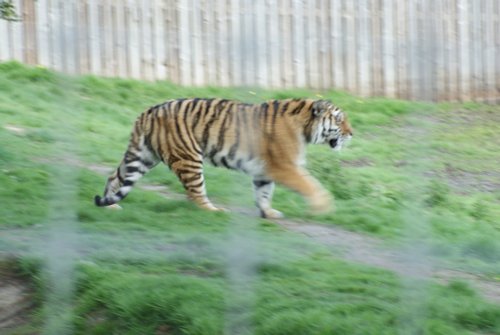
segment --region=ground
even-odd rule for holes
[[[63,332],[79,334],[293,334],[491,334],[500,332],[499,278],[500,258],[500,174],[497,150],[500,144],[499,106],[476,104],[428,104],[382,99],[360,99],[341,92],[273,91],[214,88],[184,88],[163,82],[153,84],[127,80],[64,76],[39,68],[28,68],[16,63],[0,64],[0,140],[8,145],[0,146],[0,258],[8,261],[1,272],[0,327],[9,334],[53,334]],[[286,220],[261,220],[253,204],[250,178],[224,169],[206,168],[208,195],[219,205],[233,210],[228,213],[206,213],[186,201],[181,185],[165,167],[156,167],[121,204],[124,210],[109,210],[93,206],[93,195],[102,192],[106,177],[122,157],[133,120],[144,108],[169,98],[199,96],[222,96],[247,101],[320,95],[339,104],[349,114],[356,133],[350,146],[337,155],[328,148],[310,146],[307,167],[335,197],[337,212],[316,217],[309,214],[302,198],[278,186],[274,206],[286,213]]]

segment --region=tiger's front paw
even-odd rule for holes
[[[270,208],[272,209],[262,210],[261,211],[261,216],[262,218],[273,219],[279,219],[284,217],[284,214],[281,212],[277,210]]]
[[[325,191],[312,198],[310,203],[311,209],[312,214],[316,214],[315,215],[331,213],[335,210],[334,201],[334,200],[330,193],[329,193]]]

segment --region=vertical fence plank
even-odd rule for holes
[[[242,84],[241,67],[241,41],[240,24],[239,26],[240,19],[239,12],[240,14],[239,0],[231,0],[230,5],[228,9],[230,17],[230,42],[231,64],[230,71],[231,85],[235,86],[239,86]]]
[[[495,19],[494,10],[494,2],[498,0],[485,0],[485,4],[483,20],[483,26],[485,31],[483,39],[484,43],[485,57],[483,66],[484,68],[486,92],[485,97],[486,101],[491,102],[495,101],[495,57],[500,57],[500,55],[495,55],[495,47],[494,24]]]
[[[23,58],[24,54],[23,49],[23,28],[22,21],[9,21],[8,23],[9,39],[9,43],[12,50],[11,54],[11,58],[21,62],[23,62]],[[18,15],[22,17],[22,13],[23,9],[22,4],[20,0],[14,0],[13,3],[16,9]]]
[[[454,35],[453,16],[452,12],[454,8],[451,8],[453,0],[442,0],[442,2],[436,9],[436,14],[440,15],[438,30],[436,34],[441,39],[436,42],[441,46],[438,49],[438,60],[436,67],[437,74],[436,75],[438,81],[437,85],[438,89],[438,99],[443,99],[450,100],[453,95],[454,82],[453,73],[453,65],[451,64],[453,55],[453,46],[452,39]]]
[[[33,65],[37,63],[37,52],[36,27],[35,23],[36,21],[35,0],[23,0],[22,2],[23,10],[20,16],[22,17],[23,41],[23,60],[28,64]]]
[[[203,62],[201,29],[200,20],[200,0],[191,0],[190,9],[190,27],[191,35],[190,33],[191,49],[191,65],[193,70],[192,73],[192,83],[195,85],[202,85],[204,80]]]
[[[61,16],[62,5],[60,0],[52,0],[51,5],[50,11],[51,29],[51,42],[52,48],[51,52],[52,68],[58,71],[63,71],[63,57],[64,59],[63,50],[64,52],[61,36],[64,30],[61,26],[62,21]]]
[[[112,76],[113,64],[112,46],[111,45],[112,41],[111,20],[110,0],[100,0],[100,32],[101,54],[101,59],[102,69],[101,75],[106,76]]]
[[[345,48],[344,59],[344,66],[346,70],[345,77],[345,82],[346,84],[345,89],[351,92],[356,92],[356,79],[357,67],[356,60],[357,56],[356,43],[357,34],[355,28],[355,22],[354,18],[355,14],[354,2],[349,0],[344,0],[343,7],[344,12],[343,19],[343,25],[345,29],[343,36],[344,36],[344,43],[343,47]]]
[[[256,19],[256,1],[252,1],[247,4],[248,8],[245,12],[248,21],[248,25],[246,25],[246,46],[247,50],[246,54],[248,55],[248,61],[250,72],[247,78],[247,86],[251,87],[256,85],[258,78],[257,79],[258,71],[258,61],[257,56],[259,52],[258,48],[259,46],[257,34]]]
[[[256,56],[256,72],[257,76],[256,81],[254,84],[262,87],[266,86],[268,79],[268,72],[266,58],[267,52],[266,33],[265,29],[266,25],[266,18],[265,13],[266,13],[264,0],[256,0],[255,9],[255,17],[256,45],[257,49]]]
[[[282,87],[291,88],[292,86],[293,75],[292,52],[291,46],[292,46],[291,26],[290,19],[291,15],[290,8],[290,0],[280,0],[280,38],[282,42],[281,47],[281,58],[280,62],[281,66],[281,79]]]
[[[419,87],[418,82],[419,78],[418,69],[418,64],[420,55],[418,33],[417,29],[418,17],[418,9],[417,5],[416,0],[408,0],[407,15],[408,24],[407,35],[409,45],[407,49],[408,65],[408,70],[407,68],[408,76],[408,99],[418,99],[418,91]]]
[[[372,70],[371,68],[372,76],[372,94],[379,96],[383,94],[382,60],[382,51],[381,14],[381,0],[373,0],[372,5],[370,9],[372,19],[371,26],[372,60]]]
[[[36,20],[36,29],[37,51],[37,63],[44,66],[49,66],[49,54],[48,56],[49,46],[48,40],[49,34],[48,28],[47,5],[48,7],[47,0],[39,0],[35,2]],[[3,20],[0,20],[0,36],[5,36],[7,35],[2,33],[1,25]],[[0,52],[0,60],[2,60],[1,50]],[[7,38],[1,40],[7,41]],[[0,39],[0,50],[1,48],[1,41]]]
[[[331,74],[333,71],[333,41],[331,38],[331,19],[330,15],[331,9],[331,5],[332,5],[330,0],[326,0],[324,4],[323,10],[323,14],[325,18],[323,29],[324,29],[324,38],[326,42],[325,68],[322,72],[326,79],[325,83],[326,85],[325,89],[330,90],[334,88],[334,82],[333,78]]]
[[[268,58],[268,67],[270,70],[270,74],[271,78],[270,82],[270,86],[274,88],[280,87],[281,82],[280,79],[281,72],[280,71],[280,46],[281,42],[279,38],[279,23],[278,8],[278,4],[277,0],[267,0],[267,8],[268,16],[267,20],[268,24],[267,28],[268,30],[270,55]]]
[[[307,4],[306,11],[307,15],[306,20],[306,33],[307,55],[307,70],[308,78],[307,82],[309,87],[314,88],[319,87],[318,72],[319,72],[318,67],[317,54],[318,56],[317,47],[316,18],[316,0],[310,0],[305,3]]]
[[[163,16],[164,38],[161,44],[164,44],[165,51],[165,58],[164,62],[165,68],[165,79],[170,81],[174,81],[173,61],[175,45],[174,47],[173,36],[174,35],[173,30],[173,15],[172,15],[175,11],[174,3],[170,0],[161,0],[164,2],[163,11]]]
[[[118,20],[117,5],[115,0],[109,0],[109,20],[108,24],[109,34],[109,47],[110,49],[109,56],[111,60],[110,76],[115,77],[119,77],[119,51],[120,49],[119,38]]]
[[[0,38],[0,62],[10,60],[11,58],[11,52],[12,48],[9,42],[10,42],[8,24],[9,23],[5,20],[1,20],[0,18],[0,36],[2,36],[2,38]]]
[[[383,72],[385,93],[384,95],[388,97],[395,98],[396,96],[396,90],[395,59],[395,31],[394,16],[393,14],[396,0],[385,0],[383,4],[383,25],[382,29],[383,39]]]
[[[450,61],[449,88],[450,93],[447,100],[452,101],[458,101],[460,96],[459,83],[460,62],[459,57],[459,51],[457,26],[458,16],[458,9],[456,5],[456,1],[450,1],[449,5],[450,7],[450,19],[447,37],[448,41],[448,50],[450,54]]]
[[[251,57],[249,51],[250,53],[250,34],[249,30],[251,26],[251,23],[249,17],[250,6],[250,2],[240,1],[239,7],[240,41],[240,47],[239,51],[240,53],[241,69],[242,85],[245,86],[249,85],[248,80],[251,75],[252,71],[252,66],[250,62]]]
[[[112,64],[113,65],[112,72],[112,77],[119,77],[119,55],[121,47],[119,41],[119,31],[120,27],[118,25],[118,15],[117,4],[115,0],[110,0],[110,19],[111,41],[111,51],[110,53],[113,61]]]
[[[141,78],[141,61],[140,50],[141,46],[140,42],[139,19],[139,13],[138,9],[139,5],[136,0],[128,0],[129,11],[127,16],[129,21],[127,25],[128,45],[127,60],[128,75],[133,78],[137,79]]]
[[[332,75],[335,87],[338,89],[344,88],[344,71],[342,61],[343,58],[341,22],[341,0],[332,0],[330,8],[330,15],[332,47]]]
[[[450,0],[446,0],[445,6],[454,6],[453,10],[445,9],[447,18],[445,36],[442,48],[446,56],[443,66],[446,73],[445,79],[446,77],[447,94],[443,99],[450,101],[457,100],[460,94],[460,84],[459,71],[456,70],[461,67],[460,60],[460,50],[459,27],[457,23],[459,19],[459,9],[456,1]]]
[[[165,45],[163,42],[165,39],[164,16],[164,1],[160,0],[154,0],[153,3],[153,38],[154,44],[153,55],[153,61],[154,67],[155,79],[162,80],[166,78],[165,61]]]
[[[201,29],[201,51],[203,54],[203,60],[202,69],[207,83],[214,83],[215,68],[213,60],[214,60],[212,53],[213,49],[211,45],[213,42],[215,32],[214,30],[212,12],[212,5],[211,0],[201,0],[200,7],[201,13],[200,17]]]
[[[302,87],[306,86],[305,74],[304,59],[305,48],[304,41],[304,0],[293,0],[293,16],[292,23],[293,35],[293,45],[292,49],[293,53],[294,77],[294,82],[293,82],[296,87]]]
[[[435,85],[437,98],[440,99],[448,95],[448,84],[445,76],[446,74],[445,68],[447,63],[446,61],[448,49],[446,46],[447,40],[446,36],[448,31],[449,21],[449,0],[436,0],[436,4],[433,11],[437,14],[435,29],[435,44],[442,46],[437,49],[436,56],[434,60],[436,72],[435,76],[436,80]]]
[[[370,48],[371,44],[369,24],[370,24],[369,17],[370,17],[369,8],[369,0],[359,0],[357,11],[359,16],[357,29],[358,33],[357,46],[358,44],[358,59],[359,65],[357,69],[357,80],[359,88],[359,94],[365,97],[371,95],[371,85],[370,87],[371,77],[370,67],[371,59],[371,50]]]
[[[459,19],[458,20],[459,28],[458,32],[459,36],[460,51],[459,56],[461,69],[459,82],[460,84],[460,95],[462,100],[466,101],[470,100],[471,94],[471,87],[470,83],[471,79],[470,58],[469,50],[470,46],[470,42],[469,15],[470,15],[469,0],[458,0]]]
[[[72,74],[77,74],[77,65],[78,63],[77,58],[79,53],[78,50],[78,44],[76,43],[78,40],[78,36],[76,26],[76,7],[74,1],[66,1],[65,0],[62,21],[63,19],[64,31],[63,37],[64,41],[65,65],[66,69],[65,72]]]
[[[192,85],[192,75],[191,56],[190,30],[189,9],[188,0],[179,0],[179,23],[178,27],[179,35],[179,44],[180,66],[180,82],[184,85]]]
[[[229,21],[229,16],[227,12],[227,0],[220,0],[216,2],[216,11],[215,15],[217,39],[216,38],[215,53],[215,59],[217,66],[217,71],[216,73],[217,77],[216,81],[218,85],[225,86],[229,86],[229,51],[228,47],[229,37],[228,31]]]
[[[472,49],[471,58],[472,80],[471,84],[472,92],[472,96],[475,101],[479,100],[481,95],[482,77],[482,71],[480,71],[480,62],[482,58],[481,41],[482,38],[481,33],[481,28],[480,24],[481,16],[480,8],[482,3],[477,1],[471,1],[471,38],[472,44],[471,51]]]
[[[118,69],[116,75],[123,78],[127,77],[127,54],[128,50],[127,43],[129,37],[126,31],[127,27],[126,16],[126,10],[125,3],[120,0],[116,0],[115,3],[116,18],[115,25],[114,29],[116,33],[116,39],[115,43],[117,50],[117,58],[116,60]]]
[[[332,84],[331,78],[329,74],[331,72],[330,65],[330,51],[331,49],[329,37],[329,0],[321,0],[317,8],[319,17],[318,24],[319,22],[320,44],[321,42],[320,49],[321,60],[320,64],[321,68],[320,74],[321,78],[321,88],[326,89],[331,88]]]
[[[407,25],[407,1],[396,1],[396,19],[397,29],[396,27],[397,35],[397,55],[396,59],[397,67],[397,83],[398,87],[397,92],[397,97],[401,99],[408,99],[408,76],[407,72],[408,66],[408,57],[407,59],[408,52]]]
[[[179,83],[179,70],[178,61],[177,54],[178,56],[177,31],[176,15],[177,11],[177,4],[176,0],[163,0],[166,1],[165,10],[165,23],[166,35],[165,39],[166,49],[166,55],[167,59],[166,63],[168,79],[175,83]]]
[[[92,74],[99,74],[101,69],[100,44],[99,40],[98,19],[99,16],[98,11],[98,7],[97,0],[89,0],[88,6],[89,14],[89,37],[90,41],[89,45],[90,67]]]
[[[152,15],[151,0],[143,0],[141,4],[140,11],[141,15],[140,18],[141,22],[139,24],[141,28],[141,36],[140,34],[142,45],[141,49],[142,53],[141,54],[142,78],[148,80],[152,80],[156,77],[154,76],[153,57],[153,47],[154,41],[152,35]]]
[[[88,74],[90,71],[90,63],[89,46],[90,44],[88,26],[89,26],[88,19],[88,1],[86,0],[76,2],[77,7],[77,11],[76,18],[77,22],[78,38],[77,42],[79,47],[78,56],[78,62],[76,65],[78,74]]]
[[[495,57],[495,68],[494,68],[496,87],[494,91],[495,93],[495,103],[500,103],[500,57],[497,56],[500,54],[500,4],[497,0],[494,3],[494,29],[495,35],[494,48],[494,52],[497,57]]]

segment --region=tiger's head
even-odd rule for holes
[[[312,108],[313,116],[315,120],[311,136],[312,143],[318,143],[316,144],[327,143],[333,149],[338,151],[352,138],[353,132],[345,112],[328,100],[318,100],[313,103]]]

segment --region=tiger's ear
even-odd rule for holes
[[[312,106],[312,111],[314,116],[318,116],[322,114],[327,111],[328,108],[331,104],[332,103],[326,100],[318,100],[314,102]]]

